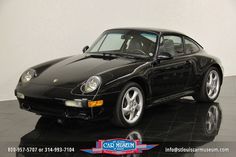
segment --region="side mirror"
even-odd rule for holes
[[[89,48],[89,46],[85,46],[82,51],[83,51],[84,54]]]
[[[162,53],[158,55],[157,60],[168,60],[173,59],[173,57],[170,53],[164,52],[162,52]]]

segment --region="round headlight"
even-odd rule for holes
[[[84,86],[84,92],[89,93],[94,91],[98,88],[101,83],[101,78],[98,76],[93,76],[89,78],[86,82]]]
[[[24,83],[28,82],[33,78],[36,76],[36,71],[34,69],[30,69],[28,70],[22,74],[21,78],[21,82]]]

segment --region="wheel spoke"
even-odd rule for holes
[[[209,80],[212,85],[213,76],[213,73],[211,72],[209,76],[211,78]]]
[[[130,104],[131,100],[130,95],[129,97],[129,92],[128,92],[125,97],[126,99],[128,104]]]
[[[213,89],[213,93],[214,95],[217,91],[216,87],[214,87]]]
[[[211,87],[211,83],[209,82],[208,81],[206,86],[209,88]]]
[[[134,117],[134,112],[132,112],[134,111],[130,112],[129,116],[129,120],[132,120]]]
[[[131,96],[131,101],[136,99],[136,98],[138,94],[137,90],[136,92],[135,90],[132,97]]]
[[[212,112],[209,111],[208,114],[209,119],[212,115]]]
[[[208,92],[208,95],[211,96],[213,92],[214,91],[210,88]]]
[[[140,105],[138,104],[136,104],[135,108],[138,112],[140,108]]]
[[[216,125],[217,127],[217,109],[215,108],[213,108],[212,115],[212,121],[215,127]]]
[[[208,131],[211,131],[212,129],[212,125],[210,121],[207,121],[207,127]]]
[[[124,115],[128,115],[130,112],[128,104],[127,107],[123,108]]]
[[[216,113],[216,108],[213,108],[212,111],[212,115],[215,115]]]
[[[216,126],[217,126],[217,121],[215,117],[213,119],[213,125]]]

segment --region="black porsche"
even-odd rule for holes
[[[23,73],[15,90],[15,94],[19,102],[21,108],[43,116],[48,116],[61,119],[76,118],[87,120],[92,120],[108,118],[115,124],[122,127],[131,127],[137,124],[140,120],[143,114],[144,109],[168,101],[185,96],[192,96],[196,101],[203,102],[212,102],[216,100],[219,94],[223,79],[223,69],[220,61],[216,58],[207,54],[201,45],[191,38],[181,33],[173,31],[161,29],[134,28],[108,29],[93,43],[91,47],[86,46],[83,50],[83,54],[52,60],[30,68]]]

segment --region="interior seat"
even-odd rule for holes
[[[134,39],[131,39],[130,44],[129,42],[128,50],[133,50],[137,49],[142,50],[142,45],[141,41],[136,38],[132,38]]]
[[[172,56],[175,56],[175,49],[173,40],[169,39],[164,39],[161,47],[160,48],[160,53],[168,53]]]

